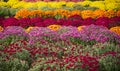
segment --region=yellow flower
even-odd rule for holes
[[[106,10],[118,10],[119,8],[120,7],[118,3],[106,3]]]
[[[74,2],[68,2],[67,1],[66,6],[70,7],[74,7],[72,6],[76,3]]]
[[[60,8],[65,5],[66,5],[66,2],[60,1],[62,2],[48,2],[48,5],[53,8]]]
[[[4,31],[3,30],[3,29],[0,25],[0,32]]]
[[[77,2],[77,4],[84,6],[88,6],[93,2],[91,1],[84,1],[82,2]]]
[[[26,31],[27,33],[31,31],[34,27],[27,27],[29,28],[25,29],[25,33]]]
[[[37,7],[37,5],[33,2],[25,2],[24,6],[22,7],[26,9],[28,8]]]
[[[37,7],[48,6],[48,3],[46,2],[40,1],[39,3],[39,1],[35,3],[37,6]]]
[[[93,17],[93,11],[91,10],[85,10],[81,12],[81,15],[83,19],[91,17]]]
[[[22,1],[12,6],[12,8],[24,8],[24,5],[27,3]]]
[[[78,31],[80,31],[84,28],[86,27],[84,26],[79,26],[77,27]]]
[[[25,18],[29,17],[30,13],[30,11],[25,9],[21,9],[20,11],[16,12],[15,18]]]
[[[110,31],[114,32],[119,35],[120,35],[120,26],[118,26],[110,28]]]
[[[6,2],[0,2],[0,6],[6,6],[7,5]]]
[[[19,3],[21,1],[17,0],[10,0],[7,2],[7,6],[10,7],[11,7]]]
[[[106,7],[103,1],[95,1],[91,3],[90,6],[91,7],[96,7],[102,10],[106,10]]]
[[[60,25],[54,25],[56,24],[52,25],[51,25],[46,28],[48,28],[55,31],[59,30],[61,27]]]

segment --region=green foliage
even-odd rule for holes
[[[0,67],[0,71],[27,71],[29,67],[27,63],[24,61],[14,58],[14,59],[9,60],[5,61],[1,61],[3,59],[0,59]]]
[[[100,71],[120,71],[120,64],[117,63],[120,63],[120,61],[117,57],[110,55],[106,55],[108,56],[103,57],[99,60],[100,66]]]

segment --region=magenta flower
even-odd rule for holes
[[[99,17],[101,18],[97,18],[95,22],[95,25],[100,25],[101,26],[108,27],[109,23],[109,18],[105,17]]]
[[[94,19],[93,19],[91,17],[84,19],[84,20],[82,24],[83,25],[89,25],[94,24]]]
[[[57,24],[57,21],[55,19],[51,18],[46,18],[48,19],[44,19],[44,25],[47,26],[54,24]]]
[[[110,20],[109,24],[109,27],[107,28],[115,27],[116,26],[120,26],[120,17],[112,17],[114,18],[110,18],[109,22]]]
[[[4,27],[11,26],[19,26],[18,21],[18,20],[12,17],[8,18],[2,21],[3,28]]]
[[[32,26],[31,19],[29,18],[23,18],[18,21],[18,22],[20,26],[25,28],[29,26]]]

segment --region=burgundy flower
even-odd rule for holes
[[[109,18],[105,17],[99,17],[101,18],[97,18],[95,22],[95,25],[100,25],[101,26],[108,27],[109,23]]]
[[[120,17],[112,17],[114,18],[110,18],[109,22],[110,20],[109,24],[109,27],[107,28],[115,27],[116,26],[120,26]]]
[[[64,22],[67,20],[63,19],[58,19],[57,22],[59,25],[64,25]]]
[[[33,26],[32,25],[30,18],[23,18],[18,21],[18,22],[20,26],[25,28],[29,26]]]
[[[43,19],[39,17],[35,18],[32,18],[31,21],[32,24],[30,25],[36,25],[36,23],[43,22]]]
[[[43,22],[38,22],[34,24],[36,25],[34,26],[41,27],[46,27],[45,23]]]
[[[54,19],[52,18],[48,18],[44,20],[44,22],[45,26],[50,26],[48,25],[56,24],[58,22]]]
[[[77,15],[73,15],[67,18],[70,20],[82,20],[81,16]]]
[[[2,23],[3,27],[12,26],[19,26],[18,21],[16,18],[11,17],[9,18],[8,18],[2,21]]]
[[[94,19],[93,19],[91,17],[84,19],[84,20],[82,24],[83,25],[89,25],[94,24]]]
[[[0,17],[0,26],[3,25],[2,22],[4,19],[4,17]]]

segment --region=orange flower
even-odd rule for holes
[[[117,11],[117,16],[120,17],[120,10]]]
[[[25,33],[26,31],[27,33],[31,31],[34,27],[27,27],[29,28],[25,29]]]
[[[86,27],[84,26],[79,26],[77,27],[78,31],[80,31],[84,28]]]
[[[116,16],[116,12],[112,10],[109,10],[104,13],[104,17],[109,17],[107,18],[115,17]]]
[[[4,31],[3,30],[3,29],[0,25],[0,32]]]
[[[52,25],[51,25],[46,28],[48,28],[55,31],[59,30],[61,27],[60,25],[54,25],[56,24]]]
[[[66,18],[70,16],[70,11],[66,10],[58,9],[60,10],[55,10],[54,12],[54,16],[58,14],[59,14],[63,17],[61,18]]]
[[[72,12],[71,10],[70,16],[75,15],[79,15],[80,16],[81,15],[81,11],[79,10],[73,10]]]
[[[91,17],[93,17],[93,11],[91,10],[85,10],[81,12],[81,15],[83,19]]]
[[[96,10],[93,12],[93,16],[94,18],[103,17],[104,16],[104,12],[106,11],[103,10]]]
[[[119,35],[120,35],[120,26],[118,26],[110,28],[110,31],[114,32]]]
[[[49,17],[53,17],[54,16],[54,12],[52,11],[45,11],[44,14],[44,16]]]
[[[30,13],[30,11],[25,9],[22,9],[17,12],[16,13],[15,18],[25,18],[29,17]]]
[[[41,16],[45,13],[41,10],[34,10],[30,12],[30,17],[43,17]]]

